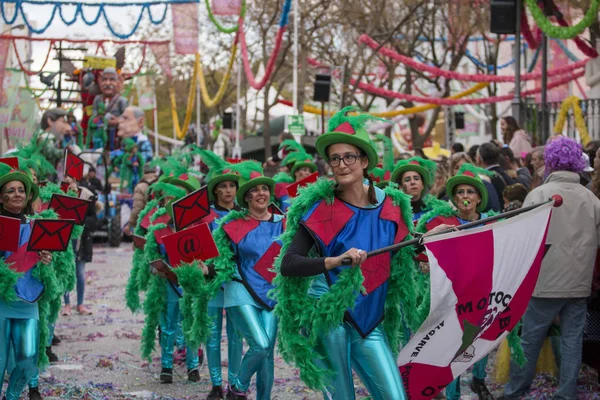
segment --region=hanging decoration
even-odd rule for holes
[[[203,104],[209,108],[213,108],[220,103],[224,96],[228,83],[230,79],[237,51],[237,45],[235,41],[232,47],[231,56],[224,76],[214,97],[212,99],[209,95],[205,79],[199,53],[196,57],[196,66],[198,73],[198,83],[200,86],[200,91],[202,96]]]
[[[380,112],[378,113],[371,113],[375,116],[383,118],[390,118],[402,115],[409,115],[423,112],[439,107],[433,104],[426,105],[418,106],[406,109]],[[455,95],[448,97],[448,99],[457,99],[471,95],[489,86],[489,83],[478,83],[471,88]],[[308,105],[304,105],[303,111],[308,113],[321,115],[321,109]],[[291,101],[283,99],[278,99],[278,103],[292,107],[293,106]],[[333,111],[325,111],[325,115],[332,115],[339,111],[335,110]]]
[[[539,6],[536,0],[526,0],[526,4],[534,19],[539,28],[549,37],[560,39],[572,39],[583,32],[588,27],[596,21],[598,13],[598,9],[600,4],[600,0],[592,0],[591,4],[585,15],[581,21],[575,25],[559,27],[552,24],[549,19],[545,16],[543,11]]]
[[[218,21],[213,13],[210,2],[210,0],[205,0],[206,7],[209,18],[211,21],[220,32],[229,34],[234,33],[238,31],[239,25],[237,25],[230,27],[225,27]],[[241,7],[239,14],[239,19],[244,19],[246,11],[246,4],[245,0],[242,0]],[[220,13],[216,13],[219,15],[227,15]],[[226,14],[228,15],[236,15],[238,14]]]
[[[238,23],[239,27],[238,34],[238,39],[241,47],[243,64],[248,82],[254,89],[261,90],[269,80],[274,70],[275,62],[277,59],[280,51],[284,33],[288,24],[288,19],[291,6],[291,0],[285,0],[279,24],[279,28],[275,42],[275,46],[269,58],[264,75],[260,81],[256,81],[254,74],[252,73],[245,36],[243,29],[243,20],[241,17]]]
[[[91,26],[96,24],[102,17],[113,35],[122,39],[126,39],[132,36],[137,30],[141,22],[144,13],[147,12],[150,22],[155,25],[163,23],[166,17],[167,11],[169,4],[193,3],[197,3],[199,0],[168,0],[140,2],[98,2],[94,3],[71,1],[48,0],[44,1],[24,0],[0,0],[0,13],[6,25],[13,25],[20,15],[29,31],[38,34],[44,33],[52,23],[58,11],[58,15],[64,24],[68,26],[72,25],[80,18],[86,25]],[[135,21],[134,25],[128,33],[121,33],[116,31],[107,15],[106,8],[118,8],[122,9],[124,7],[142,7]],[[43,5],[48,6],[52,6],[52,10],[48,13],[49,17],[48,21],[39,28],[31,24],[24,9],[24,5],[38,6]],[[63,6],[75,6],[75,11],[73,16],[69,19],[64,16]],[[163,7],[162,13],[157,16],[153,15],[150,7],[159,5]],[[96,9],[97,11],[94,17],[89,20],[85,15],[84,10]],[[15,10],[12,16],[7,15],[5,4],[14,4]]]
[[[171,86],[169,90],[169,95],[171,103],[171,112],[177,139],[182,140],[187,133],[190,125],[195,101],[195,91],[197,82],[198,66],[198,61],[194,65],[188,97],[185,117],[184,118],[183,126],[180,126],[175,95],[174,86]]]
[[[166,76],[170,79],[172,78],[172,72],[170,62],[170,51],[168,42],[163,44],[151,44],[150,47],[155,57],[156,61],[162,69]]]
[[[50,40],[50,44],[44,61],[39,71],[32,71],[27,69],[23,63],[19,54],[18,48],[15,40],[12,40],[13,49],[20,68],[26,75],[31,76],[37,75],[43,71],[48,61],[55,41]]]
[[[183,4],[175,4],[171,5],[173,25],[173,39],[176,54],[185,55],[198,53],[198,38],[199,34],[198,21],[198,5],[194,3],[185,3]]]
[[[588,144],[591,141],[579,102],[579,98],[575,96],[569,96],[563,102],[553,130],[555,134],[562,134],[564,126],[566,122],[569,110],[572,109],[575,121],[575,125],[580,136],[582,142],[584,146]]]
[[[413,69],[429,73],[434,76],[442,76],[446,78],[471,82],[514,82],[515,76],[505,76],[481,74],[467,74],[454,71],[445,70],[416,61],[393,50],[388,48],[380,48],[378,43],[367,35],[364,34],[359,37],[359,43],[363,43],[375,50],[379,49],[379,53],[385,56],[400,62]],[[563,67],[557,68],[548,71],[548,77],[564,74],[585,66],[589,60],[583,60]],[[541,79],[541,72],[524,74],[520,77],[522,81]]]

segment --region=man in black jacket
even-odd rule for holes
[[[515,183],[499,165],[500,152],[498,147],[492,143],[484,143],[477,149],[477,162],[479,166],[495,173],[491,178],[491,181],[497,193],[499,199],[502,199],[503,192],[505,187],[514,183]]]

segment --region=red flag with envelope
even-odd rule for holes
[[[219,253],[207,223],[203,223],[167,236],[162,238],[169,260],[171,266],[176,267],[183,263],[190,263],[196,260],[206,260],[216,257]]]
[[[174,223],[177,231],[184,229],[203,219],[205,217],[210,214],[210,206],[207,186],[205,186],[176,201],[172,205]]]
[[[77,225],[82,225],[84,222],[86,214],[91,203],[91,201],[58,194],[53,194],[49,203],[49,208],[53,209],[62,219],[73,219]]]
[[[547,204],[513,218],[478,228],[423,238],[430,264],[430,310],[427,318],[402,351],[399,357],[400,371],[408,397],[412,399],[430,399],[472,365],[496,348],[521,319],[529,302],[536,284],[544,254],[547,230],[551,213],[552,204]]]
[[[296,197],[298,193],[298,189],[302,187],[308,186],[308,185],[317,181],[319,175],[318,172],[316,172],[297,182],[291,184],[287,186],[287,192],[290,197]]]
[[[35,219],[33,223],[31,234],[27,247],[27,252],[40,251],[44,250],[49,251],[57,251],[61,252],[67,249],[75,223],[75,221],[71,220]]]
[[[13,252],[17,252],[19,248],[20,233],[20,229],[21,221],[18,219],[4,216],[0,216],[0,250],[5,251]]]
[[[83,159],[82,159],[71,152],[67,150],[66,153],[65,160],[64,177],[69,176],[78,182],[82,180],[83,176],[84,167],[84,163]]]

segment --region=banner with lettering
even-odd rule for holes
[[[172,4],[171,7],[173,19],[173,28],[175,48],[175,53],[185,55],[198,53],[198,38],[199,34],[198,19],[198,3],[185,3],[183,4]]]
[[[552,205],[548,204],[510,219],[473,229],[425,238],[424,243],[430,263],[431,299],[429,316],[403,349],[399,357],[400,372],[409,399],[431,399],[458,376],[497,347],[520,320],[526,309],[536,284],[545,250],[545,241]]]
[[[9,124],[12,115],[13,109],[18,99],[18,88],[21,78],[21,72],[6,70],[3,77],[2,88],[0,92],[0,131]]]
[[[30,92],[26,88],[18,89],[17,100],[12,112],[11,119],[8,125],[5,129],[5,134],[11,147],[15,147],[16,143],[28,141],[32,136],[35,129],[37,120],[36,115],[38,111],[37,106]]]
[[[227,16],[237,16],[240,14],[242,5],[242,0],[212,0],[212,12],[214,15]]]
[[[11,41],[7,39],[0,39],[0,93],[3,87],[3,82],[6,69],[7,59],[8,58]]]
[[[145,111],[152,110],[156,108],[155,100],[155,96],[154,77],[149,75],[143,75],[136,78],[137,91],[138,97],[138,105],[141,109]]]

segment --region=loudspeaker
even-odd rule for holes
[[[490,32],[498,34],[515,34],[518,21],[517,20],[517,0],[492,0],[491,5],[490,18],[491,16],[490,27]]]
[[[318,102],[328,102],[330,98],[331,75],[325,74],[316,74],[315,80],[314,89],[313,101]]]
[[[455,121],[455,129],[464,129],[465,127],[465,117],[464,119],[465,113],[463,112],[456,112],[454,113]]]
[[[225,112],[223,115],[223,121],[222,128],[225,129],[234,129],[233,125],[233,113],[231,112]]]

